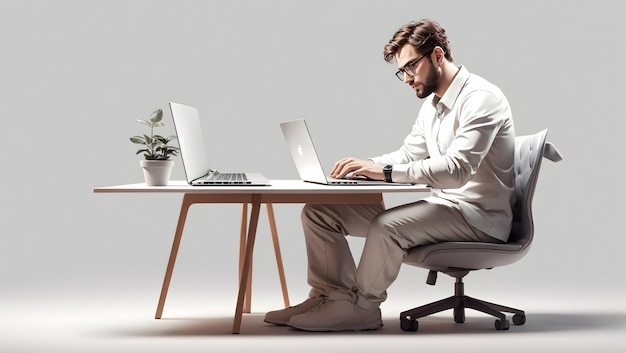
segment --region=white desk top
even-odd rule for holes
[[[143,183],[98,187],[94,188],[94,192],[99,193],[121,193],[125,192],[132,193],[144,192],[151,193],[187,193],[210,194],[295,194],[364,194],[379,193],[410,192],[431,193],[431,188],[424,184],[408,185],[349,185],[326,185],[304,182],[300,180],[271,180],[271,186],[191,186],[182,180],[171,180],[167,186],[147,186]]]

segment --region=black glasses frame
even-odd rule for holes
[[[417,59],[410,62],[404,65],[404,67],[398,70],[395,74],[395,75],[399,80],[404,81],[405,77],[405,73],[412,77],[416,75],[414,70],[415,66],[416,65],[425,57],[430,54],[425,54],[423,55]]]

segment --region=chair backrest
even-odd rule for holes
[[[512,228],[508,243],[515,243],[521,245],[523,249],[531,244],[534,233],[534,226],[532,208],[532,202],[546,143],[547,129],[532,135],[520,136],[516,137],[514,166],[515,172],[515,188],[516,200],[513,209],[513,215]]]

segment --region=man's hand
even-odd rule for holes
[[[384,180],[383,166],[374,164],[373,160],[365,159],[361,159],[350,157],[346,157],[335,163],[331,171],[331,176],[335,178],[355,178],[361,176],[376,180]]]

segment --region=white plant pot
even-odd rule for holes
[[[140,166],[142,167],[144,175],[146,185],[151,186],[164,186],[168,185],[171,174],[173,168],[174,162],[173,160],[140,160]]]

